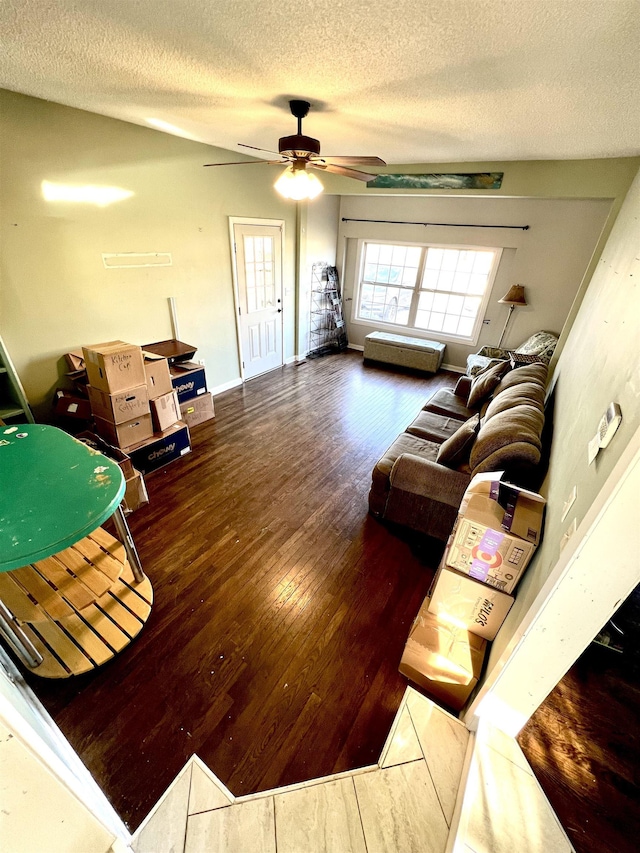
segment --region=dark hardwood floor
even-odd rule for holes
[[[376,763],[407,682],[396,671],[409,628],[427,591],[443,546],[437,543],[423,544],[394,534],[367,515],[367,491],[374,462],[438,387],[454,385],[455,375],[443,372],[430,379],[363,365],[361,355],[349,352],[283,368],[215,398],[216,420],[192,430],[193,453],[147,479],[151,504],[129,519],[143,564],[155,588],[152,616],[137,640],[122,654],[93,674],[57,683],[29,676],[31,685],[130,828],[135,829],[193,752],[206,762],[236,796]]]
[[[587,649],[534,714],[517,739],[545,792],[578,853],[637,853],[640,841],[640,736],[637,725],[640,718],[640,587],[620,609],[614,620],[625,628],[622,654],[594,644]]]

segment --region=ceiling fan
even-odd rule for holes
[[[278,155],[282,159],[265,161],[261,160],[204,164],[208,166],[249,165],[263,164],[288,166],[275,184],[276,189],[285,197],[298,200],[315,198],[323,189],[322,184],[310,169],[320,170],[363,181],[372,181],[377,175],[350,168],[354,165],[375,166],[386,166],[385,161],[377,157],[369,156],[320,156],[320,141],[302,134],[302,119],[308,115],[310,103],[303,100],[290,100],[289,104],[292,115],[297,119],[297,134],[279,138],[278,152],[239,143],[243,147]]]

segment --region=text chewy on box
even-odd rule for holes
[[[501,481],[502,472],[492,473],[475,476],[465,492],[447,556],[447,565],[499,590],[508,593],[514,590],[540,541],[545,503],[545,499],[538,494]]]

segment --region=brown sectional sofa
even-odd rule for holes
[[[542,478],[541,466],[547,365],[538,363],[513,368],[507,363],[495,366],[474,379],[463,376],[454,389],[440,389],[426,404],[416,418],[385,452],[373,470],[369,502],[370,511],[375,517],[406,526],[445,541],[454,523],[464,491],[474,475],[487,471],[506,471],[505,479],[522,486],[538,488]]]

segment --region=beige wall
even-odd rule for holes
[[[572,327],[555,371],[555,423],[549,473],[542,490],[548,500],[544,539],[518,590],[516,602],[493,645],[488,670],[493,668],[558,561],[561,537],[574,519],[580,524],[640,424],[640,171],[626,198]],[[595,433],[601,416],[612,400],[620,405],[624,418],[611,444],[589,465],[587,459],[587,444]],[[636,529],[628,529],[624,538],[611,542],[611,560],[602,570],[602,583],[607,585],[607,577],[616,571],[615,551],[635,550]],[[578,498],[563,522],[561,516],[564,502],[575,484]]]
[[[41,762],[13,731],[0,722],[0,801],[2,805],[0,812],[0,849],[9,853],[34,853],[41,850],[50,853],[107,853],[115,839],[96,819]]]
[[[540,328],[560,333],[611,209],[612,199],[524,199],[501,198],[375,197],[349,196],[342,199],[340,216],[357,219],[377,219],[477,224],[530,225],[527,231],[513,229],[409,226],[378,223],[340,222],[340,237],[348,245],[344,270],[345,295],[347,299],[353,296],[356,262],[357,238],[426,242],[453,245],[503,247],[503,255],[493,286],[480,336],[476,346],[447,342],[445,363],[464,368],[467,356],[484,345],[497,345],[509,309],[497,302],[514,283],[525,284],[528,306],[514,310],[503,344],[515,347]],[[377,326],[352,322],[353,301],[348,303],[349,339],[353,344],[362,345],[366,335]],[[425,337],[439,339],[436,333],[424,333]]]
[[[214,389],[239,379],[230,259],[228,216],[285,219],[285,358],[294,355],[294,271],[295,205],[280,200],[272,186],[278,171],[262,165],[204,170],[203,163],[228,160],[230,152],[191,142],[153,130],[0,90],[0,198],[2,206],[0,304],[0,329],[32,404],[40,404],[46,417],[50,396],[65,368],[61,354],[80,345],[119,338],[139,344],[172,337],[167,297],[176,296],[182,339],[199,347],[198,356],[205,359],[209,386]],[[64,184],[121,187],[134,195],[105,207],[77,203],[44,201],[41,188],[42,180]],[[101,254],[113,252],[171,252],[172,267],[105,270]]]
[[[309,204],[301,205],[300,230],[300,354],[305,355],[309,350],[309,340],[312,268],[314,263],[324,262],[332,266],[336,266],[336,254],[340,200],[339,196],[323,195],[322,195]]]

